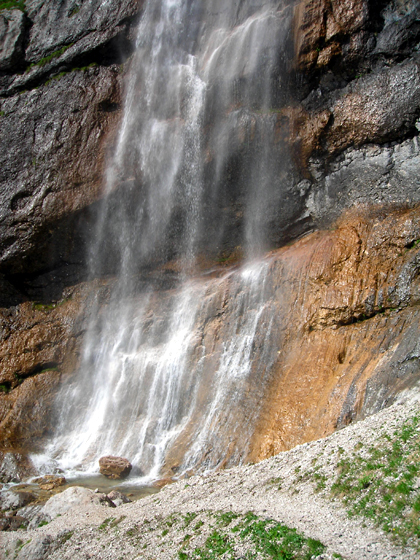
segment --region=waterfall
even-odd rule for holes
[[[59,415],[55,432],[45,455],[65,469],[95,472],[99,456],[109,454],[127,457],[134,465],[133,473],[146,480],[245,461],[277,353],[274,325],[278,322],[273,263],[262,255],[278,242],[288,218],[287,198],[291,172],[290,156],[281,135],[281,108],[288,98],[289,62],[292,50],[291,25],[293,14],[292,2],[263,0],[147,0],[138,29],[137,47],[131,64],[123,116],[114,155],[107,172],[105,191],[88,258],[92,277],[114,277],[108,303],[97,308],[85,338],[80,370],[63,386],[58,398]],[[243,265],[228,269],[216,265],[221,261],[244,256]]]

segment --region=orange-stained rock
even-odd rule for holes
[[[316,66],[323,66],[329,63],[333,56],[341,53],[340,43],[345,36],[351,37],[355,33],[364,27],[368,20],[369,13],[367,0],[335,0],[331,1],[323,0],[303,0],[295,6],[294,30],[296,65],[300,71],[310,71]]]
[[[34,302],[26,302],[13,309],[0,309],[0,449],[5,450],[13,449],[32,450],[36,449],[42,438],[51,428],[50,424],[56,392],[62,380],[62,375],[66,376],[76,370],[79,360],[80,347],[88,318],[95,300],[95,292],[101,293],[102,283],[96,281],[90,284],[84,284],[68,289],[62,300],[45,305]]]
[[[53,475],[46,475],[46,476],[34,479],[32,482],[38,484],[41,490],[45,490],[50,491],[63,485],[66,484],[66,479],[67,478]]]
[[[99,459],[100,473],[108,478],[113,479],[117,479],[126,478],[130,473],[132,469],[132,465],[127,459],[119,457],[110,456],[106,456]]]
[[[420,328],[420,287],[417,275],[418,248],[415,241],[420,238],[420,214],[418,210],[401,211],[385,215],[348,215],[336,230],[309,236],[283,252],[283,285],[291,285],[294,307],[285,319],[291,326],[281,345],[270,391],[253,440],[252,460],[258,460],[307,441],[318,439],[355,420],[360,419],[393,402],[401,391],[415,386],[420,381],[420,367],[416,351]]]
[[[392,403],[401,392],[416,385],[420,379],[420,354],[417,347],[420,336],[420,248],[420,208],[396,209],[382,207],[361,209],[348,213],[331,230],[314,233],[271,254],[269,279],[272,296],[270,311],[273,315],[273,332],[269,341],[274,345],[274,359],[267,366],[262,361],[267,350],[257,332],[253,346],[253,364],[246,388],[246,399],[239,398],[230,412],[246,420],[249,398],[263,403],[255,424],[248,457],[254,461],[303,442],[323,437],[336,429]],[[86,318],[92,310],[88,293],[103,292],[102,299],[106,303],[108,290],[106,283],[95,282],[74,289],[72,299],[48,310],[22,303],[20,314],[8,318],[0,348],[0,360],[4,365],[3,383],[10,382],[10,392],[0,395],[0,439],[4,448],[32,449],[41,443],[50,426],[52,406],[57,389],[65,377],[76,368],[81,335],[86,327]],[[235,268],[230,275],[223,274],[210,296],[215,305],[209,305],[210,315],[198,319],[197,351],[191,355],[191,360],[202,360],[202,343],[207,350],[203,373],[207,380],[197,394],[197,401],[204,406],[209,397],[204,388],[209,387],[233,319],[234,302],[227,300],[229,282],[237,282]],[[193,418],[168,454],[162,478],[174,476],[193,437],[197,418]],[[235,457],[235,433],[226,434],[224,465],[231,465]],[[57,369],[34,371],[34,364],[43,364],[58,355]],[[29,376],[13,384],[14,372],[29,372]],[[167,292],[155,293],[157,314],[160,300],[168,297]],[[7,359],[12,347],[18,356],[8,364]],[[64,334],[62,340],[54,335],[57,329]]]

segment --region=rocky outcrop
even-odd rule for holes
[[[0,439],[4,450],[28,448],[36,449],[36,441],[48,431],[48,418],[52,409],[55,393],[63,376],[71,374],[77,366],[81,349],[82,336],[87,327],[89,316],[99,301],[106,301],[108,287],[96,283],[88,285],[81,285],[68,289],[60,301],[48,304],[37,302],[26,302],[16,307],[0,309],[2,328],[0,390]],[[19,457],[6,454],[4,472],[0,466],[0,475],[7,482],[12,465],[16,465],[16,473],[28,470]]]
[[[74,283],[75,271],[84,261],[84,247],[81,232],[86,227],[85,235],[89,230],[88,216],[80,212],[97,199],[102,185],[106,150],[106,136],[110,134],[118,119],[121,78],[117,66],[104,68],[94,67],[73,71],[36,89],[4,100],[1,104],[2,148],[0,152],[0,181],[1,187],[0,208],[1,269],[9,278],[14,275],[27,275],[29,271],[39,275],[54,268],[67,284]]]
[[[132,52],[135,36],[135,25],[143,3],[138,0],[129,0],[116,4],[93,1],[78,4],[72,0],[58,5],[35,1],[27,2],[25,14],[18,9],[0,12],[0,120],[2,132],[0,140],[0,183],[1,187],[0,214],[0,267],[18,289],[26,293],[28,276],[39,276],[54,270],[54,277],[39,282],[61,286],[73,284],[83,275],[83,265],[86,257],[84,243],[90,232],[93,209],[83,212],[97,200],[102,186],[107,146],[112,139],[120,110],[123,63]],[[35,291],[38,295],[43,291],[38,282]],[[16,294],[6,302],[16,303]]]
[[[19,10],[4,10],[0,12],[0,71],[11,69],[19,60],[23,53],[23,43],[25,31],[25,14]]]

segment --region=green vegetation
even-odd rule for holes
[[[402,545],[409,543],[420,551],[420,448],[419,417],[415,416],[394,432],[393,437],[383,435],[376,445],[370,447],[363,452],[354,452],[352,456],[343,457],[338,463],[339,473],[331,488],[332,494],[340,497],[348,509],[350,516],[362,515],[372,520]]]
[[[37,311],[48,312],[66,303],[71,300],[71,296],[69,297],[61,300],[57,302],[44,303],[38,302],[33,302],[32,307],[33,310]]]
[[[180,550],[178,554],[179,560],[214,560],[218,558],[233,559],[237,557],[235,551],[235,542],[238,538],[248,545],[249,550],[246,554],[245,558],[251,559],[255,557],[280,560],[308,560],[322,553],[326,548],[318,541],[306,538],[295,530],[270,519],[262,519],[250,512],[243,516],[230,512],[214,514],[217,524],[210,534],[202,547],[197,547],[192,551]]]
[[[38,525],[38,527],[42,527],[48,525],[49,522],[45,520],[41,521]]]
[[[420,244],[420,239],[417,239],[405,246],[406,249],[418,248]]]
[[[109,523],[114,521],[116,519],[112,517],[109,518],[107,518],[101,523],[103,524],[99,525],[99,530],[105,530],[108,526]]]
[[[31,539],[27,540],[29,541],[24,542],[20,539],[19,538],[16,542],[15,552],[15,556],[20,552],[22,548],[31,542]]]
[[[64,76],[76,71],[80,71],[84,72],[88,69],[98,66],[98,64],[94,62],[84,67],[75,67],[67,71],[63,71],[49,78],[45,83],[46,86],[54,80],[59,80]]]
[[[197,513],[193,512],[188,512],[184,517],[184,527],[187,528],[193,520],[197,517]]]
[[[10,9],[18,9],[24,12],[25,10],[25,1],[23,0],[0,0],[0,12],[1,10]]]
[[[161,545],[178,546],[172,553],[180,560],[233,560],[239,558],[250,560],[256,559],[297,560],[309,560],[325,552],[325,546],[318,541],[308,538],[292,529],[272,519],[262,518],[251,512],[244,514],[229,511],[225,512],[203,510],[199,512],[174,513],[163,519],[159,516],[152,521],[144,520],[142,525],[128,529],[124,537],[129,539],[132,546],[141,549],[147,548],[148,540],[154,536],[149,532],[162,530],[161,537],[168,536],[168,541],[161,541]],[[107,528],[113,518],[108,518],[102,525]],[[338,554],[334,558],[341,558]]]
[[[124,515],[118,518],[110,517],[105,519],[101,525],[99,527],[100,530],[111,529],[115,527],[127,517]]]
[[[58,58],[71,47],[75,44],[71,42],[71,44],[64,46],[56,51],[34,63],[30,64],[26,70],[26,72],[29,72],[34,66],[42,67],[44,66],[53,60],[53,59]]]
[[[56,542],[58,546],[62,546],[63,545],[69,540],[70,540],[73,535],[73,531],[68,531],[63,534],[60,535]]]
[[[75,5],[70,12],[68,16],[70,18],[77,14],[80,10],[80,6],[76,5]]]
[[[3,383],[1,384],[0,385],[0,393],[9,393],[11,389],[10,384],[11,383]]]

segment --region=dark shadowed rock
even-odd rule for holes
[[[82,255],[74,251],[81,241],[76,238],[71,241],[72,217],[76,217],[77,212],[97,199],[103,178],[106,134],[115,125],[120,101],[120,77],[117,67],[107,68],[91,68],[84,71],[74,71],[38,89],[4,100],[1,106],[3,114],[0,119],[2,133],[0,140],[0,262],[8,273],[48,269],[52,267],[73,265],[81,261]],[[58,223],[66,218],[66,234],[60,235]]]
[[[100,473],[108,478],[113,479],[118,479],[127,477],[131,471],[132,467],[131,463],[127,459],[119,457],[109,456],[99,458]]]

